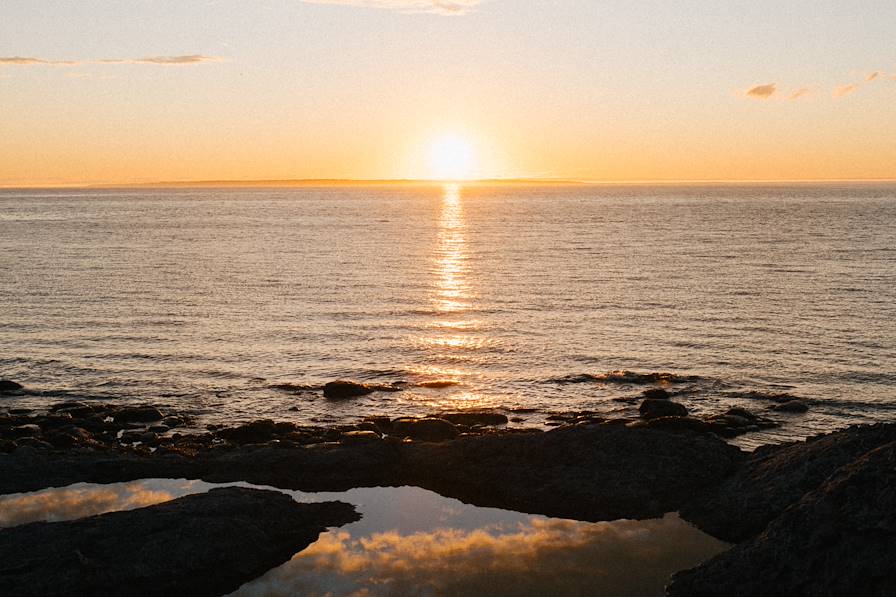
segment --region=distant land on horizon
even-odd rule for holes
[[[591,186],[624,186],[733,185],[763,185],[896,184],[896,178],[878,179],[840,179],[760,180],[598,180],[551,178],[495,178],[462,180],[410,179],[355,179],[321,178],[317,179],[200,180],[139,182],[121,182],[66,184],[0,185],[0,189],[63,189],[194,188],[335,187],[435,186],[454,184],[469,186]]]

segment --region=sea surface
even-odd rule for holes
[[[695,414],[721,412],[736,404],[764,414],[782,392],[808,401],[807,414],[773,414],[784,426],[759,436],[762,441],[781,441],[862,422],[896,419],[896,185],[831,184],[827,185],[603,186],[463,186],[50,190],[0,190],[0,376],[26,384],[29,394],[2,399],[5,405],[38,406],[63,399],[149,401],[184,408],[202,423],[271,418],[329,425],[375,414],[410,415],[476,408],[501,409],[519,426],[543,426],[549,414],[587,410],[618,416],[635,415],[641,390],[661,384]],[[321,384],[338,379],[398,385],[404,389],[335,402],[322,397]]]

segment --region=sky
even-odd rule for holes
[[[896,179],[896,2],[885,0],[845,3],[840,0],[680,0],[257,0],[253,1],[109,0],[4,0],[0,6],[0,186],[201,180],[438,178],[443,173],[480,178],[555,178],[602,181]]]

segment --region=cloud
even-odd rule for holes
[[[480,0],[301,0],[307,3],[318,4],[329,4],[384,9],[410,13],[431,13],[452,16],[468,14],[476,6],[480,4]]]
[[[760,85],[752,88],[746,92],[746,96],[760,100],[766,100],[776,93],[777,89],[776,84],[772,83],[773,84]]]
[[[854,92],[859,88],[859,84],[849,84],[845,85],[842,85],[836,88],[832,95],[836,98],[843,97],[850,94]]]
[[[389,531],[356,537],[346,530],[332,531],[321,536],[319,540],[283,566],[243,587],[240,594],[276,597],[301,594],[322,596],[338,586],[338,594],[376,596],[431,594],[436,595],[489,595],[493,597],[562,593],[588,595],[638,596],[656,593],[673,572],[690,567],[724,550],[728,546],[700,532],[672,514],[661,519],[646,521],[619,521],[608,523],[585,523],[555,519],[533,519],[515,526],[489,525],[472,530],[445,528],[411,534]]]
[[[196,54],[191,55],[157,56],[123,59],[115,58],[92,60],[50,60],[32,57],[13,56],[5,57],[0,57],[0,65],[31,66],[40,65],[63,66],[76,66],[90,64],[144,64],[170,66],[175,65],[187,65],[220,61],[220,58]]]
[[[810,89],[806,88],[802,88],[793,92],[788,98],[791,102],[807,96],[811,93]]]
[[[867,75],[865,80],[870,82],[876,79],[883,74],[879,71],[875,71],[873,72],[872,72]]]
[[[6,64],[13,65],[74,65],[79,63],[75,61],[63,60],[57,61],[41,59],[32,57],[12,56],[8,57],[0,57],[0,65]]]

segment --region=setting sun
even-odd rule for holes
[[[446,134],[433,141],[430,152],[430,165],[433,178],[441,180],[459,180],[471,178],[475,159],[473,147],[469,140],[456,134]]]

